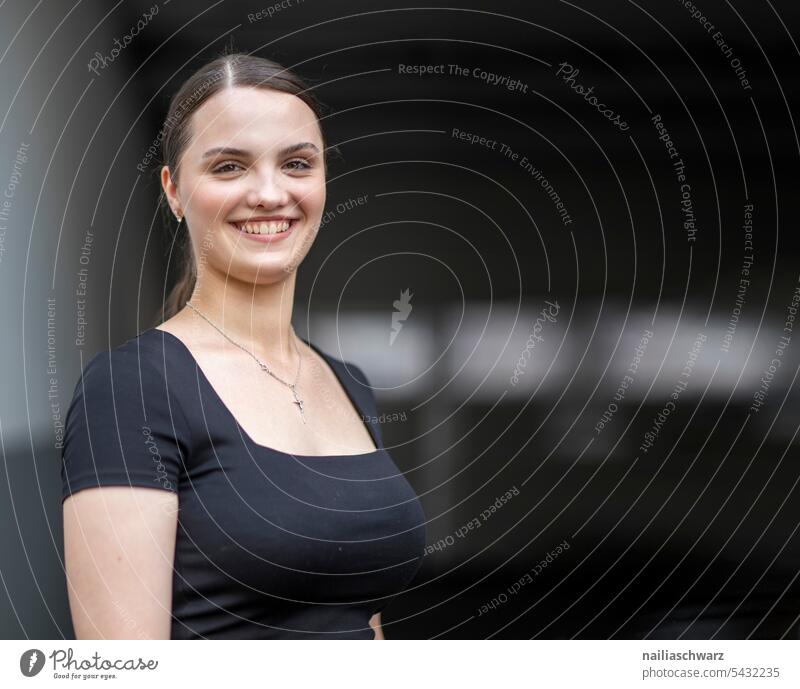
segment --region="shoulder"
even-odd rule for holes
[[[136,337],[112,349],[101,351],[92,357],[82,371],[66,416],[62,458],[63,499],[81,488],[102,485],[137,485],[175,490],[183,461],[191,449],[191,434],[181,405],[180,396],[174,392],[175,384],[168,386],[159,363],[163,358],[150,339],[141,341]]]
[[[326,361],[355,404],[363,419],[373,429],[373,435],[377,437],[376,447],[383,447],[382,432],[378,421],[379,417],[376,398],[371,384],[363,369],[352,361],[339,359],[312,345],[313,350]]]
[[[363,368],[351,360],[345,360],[334,357],[316,346],[311,347],[327,362],[342,385],[354,400],[359,408],[369,416],[376,416],[377,402],[372,385]]]
[[[112,413],[130,413],[132,409],[148,407],[155,410],[171,408],[173,399],[172,386],[167,385],[166,365],[171,356],[171,351],[160,349],[160,339],[151,335],[144,337],[140,334],[113,348],[96,353],[85,365],[76,384],[67,418],[78,406],[83,411],[91,409],[92,413],[102,416]]]
[[[365,386],[371,390],[371,386],[367,377],[361,367],[351,360],[345,360],[337,358],[318,346],[307,342],[312,351],[321,357],[323,361],[327,363],[342,382],[349,385],[356,380],[356,385]]]
[[[113,348],[99,351],[83,367],[78,385],[89,383],[99,385],[106,382],[116,385],[125,386],[136,385],[140,387],[144,384],[157,382],[159,378],[159,370],[157,353],[151,340],[137,336]]]

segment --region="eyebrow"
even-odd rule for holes
[[[227,147],[216,147],[206,151],[202,156],[202,160],[220,154],[246,157],[252,155],[247,151],[242,149]],[[311,142],[301,142],[284,148],[277,152],[279,156],[288,155],[303,149],[308,148],[319,154],[319,148]]]

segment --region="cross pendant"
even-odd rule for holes
[[[298,397],[296,392],[292,386],[292,392],[295,398],[294,404],[298,405],[299,410],[304,424],[306,423],[304,415],[303,406],[303,401]]]

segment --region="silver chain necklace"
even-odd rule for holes
[[[303,407],[304,401],[298,397],[296,390],[296,386],[300,373],[302,361],[296,339],[296,335],[292,326],[293,343],[298,356],[298,367],[294,383],[289,383],[278,376],[270,370],[266,363],[262,362],[258,357],[230,337],[220,328],[209,319],[192,304],[187,301],[185,305],[190,307],[223,335],[227,339],[232,343],[240,348],[254,358],[261,368],[274,378],[289,388],[294,396],[294,402],[298,407],[303,423],[306,423]]]

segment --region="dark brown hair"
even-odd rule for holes
[[[277,90],[297,96],[307,104],[318,118],[321,133],[325,108],[316,98],[307,85],[299,76],[272,60],[244,53],[230,53],[219,57],[201,67],[188,78],[172,98],[162,131],[162,165],[168,166],[173,183],[177,183],[180,172],[180,158],[190,142],[191,136],[190,122],[192,114],[207,100],[220,91],[236,86],[246,86]],[[184,228],[175,239],[178,252],[178,279],[162,305],[162,312],[157,320],[156,325],[182,310],[194,291],[196,277],[196,267],[189,234]],[[174,225],[174,217],[162,190],[161,202],[170,226]],[[323,133],[323,159],[327,177],[327,159],[328,155]]]

